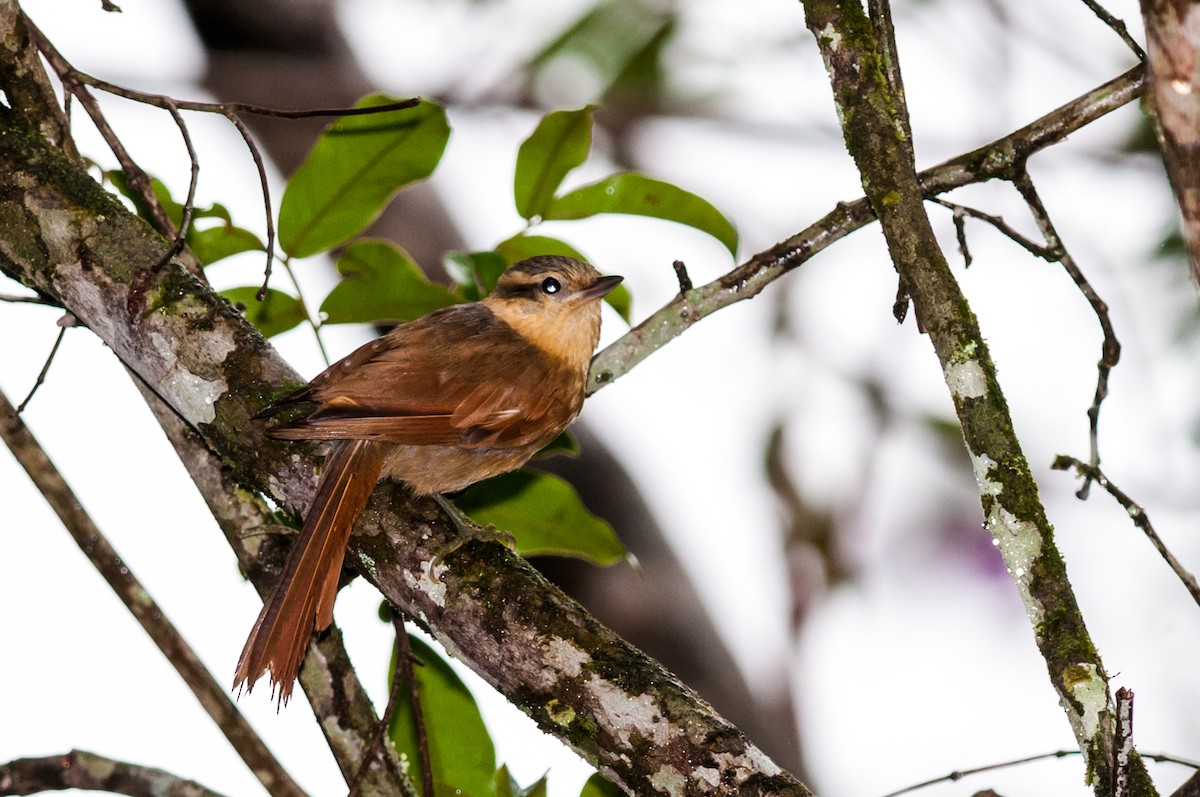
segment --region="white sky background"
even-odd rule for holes
[[[1074,746],[1017,598],[982,531],[972,472],[937,458],[919,419],[952,411],[928,340],[890,318],[896,282],[876,227],[837,245],[761,296],[709,318],[590,401],[584,413],[621,456],[670,536],[754,690],[769,697],[784,669],[793,674],[814,788],[823,795],[877,795],[955,769]],[[1197,608],[1121,510],[1097,488],[1086,504],[1074,499],[1075,480],[1047,468],[1056,452],[1084,456],[1100,332],[1060,268],[1032,259],[982,224],[968,225],[975,265],[964,274],[945,211],[930,208],[947,251],[978,314],[1087,620],[1114,682],[1137,693],[1135,734],[1140,749],[1200,757]],[[90,567],[8,454],[0,454],[0,615],[8,633],[0,668],[0,760],[80,749],[167,769],[230,795],[262,792],[164,660]],[[1196,346],[1174,344],[1195,294],[1176,268],[1146,258],[1174,211],[1158,166],[1107,157],[1133,129],[1137,111],[1126,108],[1030,164],[1063,239],[1107,302],[1124,349],[1101,420],[1106,472],[1144,506],[1175,554],[1197,571]],[[653,175],[678,181],[724,208],[741,229],[743,259],[803,227],[862,190],[840,143],[825,74],[796,2],[692,0],[671,58],[686,89],[723,93],[722,108],[745,125],[670,120],[648,126],[637,146]],[[259,606],[186,475],[115,358],[86,331],[72,330],[26,419],[103,530],[220,680],[228,677]],[[1010,10],[1008,37],[981,3],[904,4],[896,18],[920,166],[929,165],[1005,134],[1133,65],[1120,43],[1077,2],[1058,0]],[[582,4],[515,2],[479,5],[358,0],[345,3],[345,26],[380,88],[398,94],[435,93],[464,51],[481,60],[477,93],[527,50],[538,31],[559,29]],[[40,25],[75,65],[116,83],[193,98],[203,56],[174,3],[125,0],[123,15],[105,15],[93,1],[42,0],[27,5]],[[862,578],[819,599],[799,640],[789,639],[779,511],[760,473],[766,433],[780,417],[787,423],[789,462],[802,487],[850,528]],[[454,135],[435,182],[472,246],[488,247],[521,228],[510,198],[515,146],[537,123],[533,115],[450,109]],[[697,284],[728,270],[729,256],[699,233],[661,222],[611,218],[545,228],[574,242],[604,270],[626,275],[640,320],[677,291],[670,262],[685,259]],[[281,714],[259,693],[240,704],[285,764],[315,796],[345,790],[302,697]],[[225,122],[189,117],[203,164],[199,203],[226,203],[239,224],[261,231],[261,204],[250,160]],[[498,698],[483,694],[499,755],[526,784],[550,767],[555,797],[575,794],[587,770]],[[52,309],[0,304],[0,385],[14,403],[25,396],[58,332]],[[114,102],[111,119],[140,162],[182,194],[189,172],[167,114]],[[340,596],[336,614],[367,687],[382,701],[390,630],[375,619],[376,594],[358,582]],[[1003,794],[1088,794],[1079,760],[1065,759],[925,791],[937,795],[993,787]],[[877,378],[900,416],[880,439],[865,430],[869,418],[854,379]],[[1034,232],[1012,191],[983,185],[962,198]],[[322,368],[309,334],[297,329],[276,340],[285,357],[310,377]],[[213,267],[220,286],[255,283],[259,261],[244,257]],[[326,339],[336,357],[369,333],[345,328]],[[1179,768],[1150,764],[1164,794],[1188,775]],[[774,311],[783,303],[795,335],[770,339]],[[102,145],[79,124],[83,151],[102,159]],[[1136,2],[1108,4],[1137,30]],[[605,173],[601,159],[569,180],[580,183]],[[446,26],[455,25],[469,40],[445,47]],[[308,291],[320,296],[325,278],[313,267]],[[621,321],[609,317],[606,341],[621,333]],[[558,108],[589,99],[562,96]]]

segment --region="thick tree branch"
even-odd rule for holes
[[[361,794],[371,795],[411,794],[411,787],[395,752],[389,745],[381,755],[374,754],[374,730],[380,724],[370,700],[358,678],[342,642],[340,631],[335,626],[311,645],[300,674],[301,685],[342,774],[348,783],[362,774]],[[143,395],[196,485],[241,564],[264,599],[278,575],[290,538],[263,501],[236,484],[198,435],[181,421],[176,413],[139,381]],[[363,771],[362,761],[370,755],[369,766]]]
[[[158,769],[113,760],[83,751],[75,750],[63,755],[18,759],[0,765],[0,795],[30,795],[69,789],[100,791],[137,797],[221,797],[220,794],[197,783]]]
[[[0,436],[85,554],[185,681],[213,720],[268,792],[278,797],[301,797],[304,793],[266,747],[182,636],[111,546],[86,512],[61,474],[22,421],[5,395],[0,391]]]
[[[1167,173],[1181,213],[1183,236],[1187,244],[1194,275],[1200,281],[1200,4],[1186,0],[1140,0],[1146,32],[1148,63],[1160,144]]]
[[[450,651],[469,663],[549,732],[556,734],[625,788],[645,793],[664,783],[689,792],[809,794],[805,787],[780,769],[698,697],[659,666],[609,632],[509,551],[498,546],[463,546],[431,573],[438,555],[458,533],[433,501],[414,501],[402,486],[385,482],[378,490],[359,524],[351,549],[361,569],[393,603],[421,621]],[[258,334],[223,300],[180,267],[151,270],[163,241],[33,131],[16,125],[10,115],[0,111],[0,271],[61,301],[193,429],[242,488],[270,495],[293,512],[306,505],[313,487],[314,456],[268,438],[252,413],[300,381]]]
[[[834,243],[874,221],[876,217],[867,197],[838,205],[838,207],[802,231],[744,263],[711,283],[685,291],[598,354],[590,371],[589,390],[595,392],[614,381],[699,320],[727,306],[757,296],[767,285],[804,263]],[[931,197],[968,185],[994,179],[1013,179],[1017,166],[1036,153],[1065,139],[1068,135],[1142,96],[1145,86],[1144,70],[1140,65],[1069,102],[1011,134],[917,174],[922,196]]]
[[[1025,605],[1050,676],[1086,759],[1094,787],[1099,796],[1109,792],[1113,745],[1113,709],[1106,673],[1084,624],[1029,467],[1020,447],[984,338],[938,244],[923,205],[926,189],[919,183],[914,164],[912,140],[886,0],[871,0],[869,19],[858,0],[803,0],[807,26],[816,38],[830,78],[847,148],[859,169],[868,200],[879,219],[894,264],[913,303],[919,327],[928,334],[942,367],[979,483],[984,517]],[[1137,793],[1151,793],[1153,788],[1139,760],[1131,773]]]

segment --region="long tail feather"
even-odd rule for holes
[[[330,626],[339,575],[352,527],[364,508],[382,471],[383,445],[370,441],[353,440],[336,444],[326,459],[322,476],[299,537],[288,557],[283,572],[265,603],[248,637],[238,662],[234,684],[235,689],[244,684],[248,693],[261,675],[269,671],[272,690],[282,707],[289,699],[311,634]]]

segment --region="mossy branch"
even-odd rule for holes
[[[807,26],[816,38],[830,78],[847,149],[857,165],[868,201],[879,220],[904,293],[911,297],[918,325],[929,337],[940,362],[975,470],[986,525],[1002,554],[1028,612],[1040,652],[1083,753],[1096,794],[1108,794],[1113,750],[1114,708],[1102,662],[1087,631],[1028,464],[1022,452],[988,349],[974,316],[936,240],[924,206],[924,190],[915,171],[911,133],[886,0],[872,0],[869,17],[858,0],[803,0]],[[1153,787],[1140,762],[1133,773],[1135,794],[1152,793]]]
[[[810,791],[768,759],[745,736],[663,668],[607,630],[521,560],[502,546],[467,544],[435,565],[458,531],[432,500],[416,501],[400,484],[382,483],[360,521],[351,544],[351,558],[383,594],[539,723],[628,790],[647,794],[661,784],[683,792],[808,795]],[[211,453],[202,471],[211,479],[218,464],[226,481],[209,501],[227,499],[232,490],[269,495],[293,512],[308,504],[317,455],[268,438],[253,413],[300,381],[258,333],[221,298],[176,263],[155,269],[166,243],[39,135],[0,110],[0,271],[56,300],[96,333]],[[325,655],[321,645],[313,646],[301,675],[306,691],[337,689],[327,670],[315,684],[305,676]],[[257,585],[268,583],[262,567],[279,561],[277,553],[246,568]],[[333,706],[321,722],[348,729],[353,719]],[[369,736],[372,726],[353,729]]]

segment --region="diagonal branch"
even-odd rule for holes
[[[509,550],[493,545],[465,545],[434,567],[458,531],[432,500],[416,501],[401,485],[382,483],[359,523],[349,558],[394,604],[426,626],[440,642],[554,734],[627,789],[646,793],[666,776],[692,790],[715,784],[745,794],[807,795],[810,791],[772,762],[738,730],[668,672],[601,625]],[[266,495],[293,512],[306,505],[314,485],[315,453],[269,439],[254,413],[300,380],[243,318],[203,283],[173,263],[160,271],[132,270],[129,264],[149,261],[148,252],[162,252],[163,240],[30,129],[10,126],[0,137],[0,194],[18,210],[0,241],[0,270],[58,300],[100,337],[170,410],[181,433],[185,423],[204,444],[208,479],[216,462],[232,488]],[[337,690],[340,685],[306,664],[301,675],[306,692]],[[260,588],[270,583],[262,568],[280,563],[279,545],[271,556],[262,545],[258,565],[246,569]],[[354,721],[335,704],[320,720],[343,733]],[[310,650],[309,664],[325,655],[320,643]],[[36,241],[35,246],[13,246],[10,241]],[[230,489],[216,493],[224,501]]]
[[[757,296],[767,285],[803,264],[829,246],[873,222],[876,217],[867,197],[844,203],[802,231],[754,257],[713,282],[683,292],[597,355],[589,376],[589,391],[594,393],[629,372],[636,365],[698,321],[727,306]],[[1145,72],[1140,65],[1069,102],[1015,132],[917,174],[922,195],[928,198],[971,184],[1015,177],[1015,165],[1024,163],[1030,156],[1065,139],[1068,135],[1140,97],[1145,89]]]
[[[1110,481],[1097,465],[1084,462],[1074,457],[1058,454],[1051,465],[1052,469],[1059,470],[1073,469],[1080,476],[1096,482],[1120,504],[1134,523],[1146,536],[1190,594],[1195,602],[1200,606],[1200,585],[1195,577],[1173,554],[1156,532],[1145,510],[1126,493]]]
[[[179,797],[223,797],[200,784],[162,770],[114,760],[83,751],[74,750],[64,755],[19,759],[0,764],[0,795],[28,795],[70,789],[101,791],[133,797],[159,797],[163,795],[175,795]]]
[[[0,392],[0,436],[63,523],[74,540],[188,685],[214,722],[270,794],[276,797],[302,797],[304,793],[266,747],[176,628],[122,560],[86,512],[66,481],[21,419],[5,395]]]
[[[1048,672],[1082,750],[1097,794],[1107,793],[1113,752],[1113,709],[1105,671],[1084,624],[1028,464],[1022,452],[985,340],[936,240],[924,206],[925,188],[918,179],[914,163],[912,139],[886,0],[871,0],[869,19],[857,0],[803,0],[806,22],[816,39],[828,71],[846,145],[858,168],[867,197],[880,222],[892,260],[913,303],[919,328],[927,333],[941,366],[976,472],[986,524],[1007,565],[1027,610]],[[1139,760],[1130,773],[1139,794],[1153,789]]]
[[[339,630],[335,626],[311,646],[299,679],[340,771],[348,783],[361,774],[363,795],[392,795],[405,793],[406,775],[393,749],[387,746],[382,755],[373,755],[373,734],[379,720],[345,650]],[[138,380],[144,397],[200,492],[242,566],[261,596],[266,597],[286,554],[287,538],[267,530],[283,531],[263,501],[233,481],[229,472],[178,414]],[[370,756],[369,766],[362,764]]]
[[[1149,75],[1153,91],[1153,108],[1164,164],[1182,217],[1182,231],[1189,253],[1194,276],[1200,281],[1200,3],[1172,0],[1140,0],[1146,34]]]

